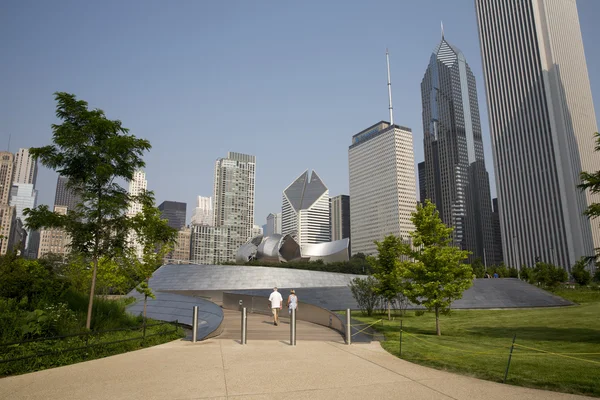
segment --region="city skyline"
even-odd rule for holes
[[[199,157],[214,160],[226,149],[254,154],[258,159],[255,221],[264,221],[280,202],[279,189],[301,164],[303,151],[278,153],[266,145],[278,129],[272,128],[291,116],[276,104],[285,92],[271,90],[270,84],[255,106],[239,103],[269,82],[268,76],[260,73],[273,57],[287,57],[299,62],[295,78],[299,84],[285,84],[286,91],[294,90],[296,100],[283,106],[301,110],[303,122],[295,118],[290,137],[309,132],[298,145],[316,151],[317,164],[313,166],[328,183],[332,196],[349,193],[346,146],[348,132],[357,132],[357,127],[366,126],[374,119],[385,118],[387,106],[382,55],[385,47],[389,47],[396,94],[396,118],[413,129],[416,163],[423,160],[419,83],[422,76],[423,59],[429,55],[432,43],[439,37],[439,21],[444,20],[446,32],[469,59],[477,81],[483,81],[474,4],[470,1],[450,5],[440,1],[427,5],[388,4],[390,11],[410,15],[407,31],[419,25],[428,27],[413,44],[401,38],[408,37],[402,27],[381,28],[355,36],[350,27],[335,21],[332,26],[340,30],[333,36],[347,35],[331,54],[322,53],[318,70],[294,56],[295,52],[309,51],[299,40],[291,40],[279,56],[262,51],[271,47],[259,47],[260,62],[251,58],[249,80],[236,80],[225,88],[226,93],[240,93],[240,100],[235,102],[236,113],[228,113],[236,124],[242,118],[246,138],[233,133],[225,140],[213,136],[217,120],[203,112],[199,125],[176,110],[167,108],[163,113],[171,119],[174,114],[183,120],[168,130],[158,112],[143,112],[127,103],[143,103],[141,93],[154,102],[166,87],[159,85],[156,92],[143,91],[127,66],[113,81],[109,73],[100,73],[100,80],[87,79],[88,74],[102,72],[79,67],[74,79],[60,74],[54,61],[44,58],[46,53],[36,53],[46,62],[31,62],[26,70],[18,71],[13,60],[0,68],[10,78],[7,93],[17,93],[17,83],[25,84],[23,93],[14,104],[4,99],[0,130],[0,143],[7,143],[11,133],[11,149],[43,146],[50,142],[50,124],[55,122],[52,91],[66,90],[106,111],[108,118],[118,118],[137,136],[149,139],[155,148],[146,156],[148,174],[153,177],[149,188],[156,193],[157,204],[166,199],[187,202],[189,215],[198,192],[208,196],[212,191],[212,168],[197,163],[194,157],[182,156],[175,171],[160,159],[169,151],[183,151],[183,147],[195,148]],[[596,27],[592,17],[600,8],[594,1],[578,1],[581,23],[593,94],[600,94],[600,51],[591,42],[600,30]],[[3,26],[10,44],[17,38],[15,34],[43,15],[44,7],[31,14],[15,3],[2,18],[11,18]],[[492,183],[492,197],[496,197],[484,90],[481,84],[478,88],[487,169]],[[38,203],[52,205],[56,174],[40,166],[37,189],[40,193]],[[360,7],[350,4],[343,9],[325,6],[323,17],[329,25],[334,11],[348,17],[349,21],[358,20],[362,11],[371,16],[378,7]],[[123,99],[114,98],[111,90],[105,92],[100,86],[112,87],[121,84],[124,77],[129,77]],[[47,82],[33,79],[30,85],[24,79],[39,68],[34,65],[48,66]],[[216,37],[208,50],[217,54],[231,42],[231,37]],[[180,85],[174,85],[194,108],[206,101],[200,96],[196,104],[194,95]],[[294,67],[285,62],[274,66],[275,82]],[[9,47],[8,55],[31,51],[32,42],[18,48]],[[251,24],[249,39],[265,37],[257,25]],[[203,75],[195,71],[192,88],[207,84]],[[146,14],[151,11],[130,6],[124,6],[123,15],[135,12]],[[275,8],[274,12],[285,15],[297,10],[291,6]],[[133,43],[134,38],[127,32],[120,31],[122,43]],[[355,67],[347,62],[351,48],[353,57],[362,59]],[[114,43],[114,37],[99,37],[104,47]],[[179,40],[179,36],[170,36],[158,45],[162,50],[169,41]],[[293,36],[303,31],[304,27],[294,23],[291,29]],[[315,95],[324,98],[318,107],[312,107]],[[367,102],[348,93],[366,93]],[[232,18],[236,22],[249,10],[245,9]],[[306,84],[308,78],[317,78],[318,86]],[[248,106],[253,113],[261,108],[257,118],[250,118]],[[325,22],[318,18],[317,27],[324,30]],[[35,117],[21,119],[22,110]],[[318,37],[301,38],[312,44]],[[204,142],[199,151],[195,136]],[[321,139],[324,149],[313,149]],[[92,23],[90,35],[99,34]],[[84,12],[75,6],[68,13]],[[309,52],[309,60],[314,61],[317,55]],[[309,4],[300,13],[306,17]],[[216,96],[216,104],[221,105],[222,97]],[[50,28],[41,23],[40,32]],[[182,177],[180,181],[173,182],[172,176]],[[172,11],[170,17],[178,16],[180,12]],[[275,118],[275,123],[267,125],[271,118]],[[168,143],[161,138],[168,135]],[[190,72],[184,68],[184,76]],[[319,52],[325,47],[317,46]]]

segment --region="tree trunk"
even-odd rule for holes
[[[435,309],[436,323],[436,334],[439,336],[441,336],[441,332],[439,322],[439,309],[436,305]]]
[[[144,323],[145,325],[146,318],[146,314],[147,298],[149,296],[145,295],[144,300],[144,306],[143,311]]]
[[[98,264],[98,257],[94,257],[94,264],[92,276],[92,280],[90,292],[90,296],[89,300],[87,317],[86,324],[86,329],[89,330],[91,329],[91,323],[92,311],[95,289],[97,272]]]
[[[387,305],[388,311],[388,320],[391,320],[391,303],[388,299]]]

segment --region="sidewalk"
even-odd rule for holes
[[[586,397],[509,386],[444,372],[412,364],[388,354],[378,343],[345,345],[341,342],[299,341],[296,347],[289,346],[285,341],[249,341],[244,347],[234,340],[212,339],[196,343],[177,341],[154,347],[106,358],[24,375],[0,379],[0,400],[43,399],[47,400],[70,399],[125,399],[129,400],[174,399],[272,399],[291,398],[301,400],[370,398],[375,399],[416,399],[495,400],[516,399],[535,400],[582,399]]]

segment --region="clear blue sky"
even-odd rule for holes
[[[122,120],[134,135],[150,140],[154,147],[146,157],[148,185],[155,192],[158,203],[167,200],[187,202],[190,215],[197,195],[212,196],[214,161],[231,150],[257,156],[256,223],[262,226],[268,213],[281,211],[281,191],[307,168],[315,169],[334,195],[348,193],[348,170],[347,153],[352,135],[380,120],[388,118],[385,49],[389,47],[396,123],[413,128],[416,162],[423,160],[420,84],[432,50],[440,40],[440,20],[444,22],[446,38],[463,51],[477,79],[488,170],[494,196],[493,167],[474,4],[473,0],[307,1],[157,1],[135,0],[102,2],[5,0],[0,4],[0,148],[5,150],[12,133],[11,149],[48,145],[51,141],[50,125],[56,122],[53,91],[68,91],[104,110],[109,118]],[[600,47],[595,42],[600,35],[600,0],[578,0],[579,13],[597,115],[600,98]],[[40,203],[53,204],[57,174],[42,168],[37,181]]]

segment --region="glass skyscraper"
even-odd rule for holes
[[[433,53],[421,84],[425,160],[424,177],[418,176],[425,186],[425,196],[435,204],[442,220],[445,224],[454,228],[454,243],[463,249],[471,252],[470,260],[477,258],[488,263],[497,264],[501,263],[501,256],[495,254],[493,242],[492,213],[489,179],[485,164],[475,78],[462,52],[446,40],[443,35],[441,41]]]

